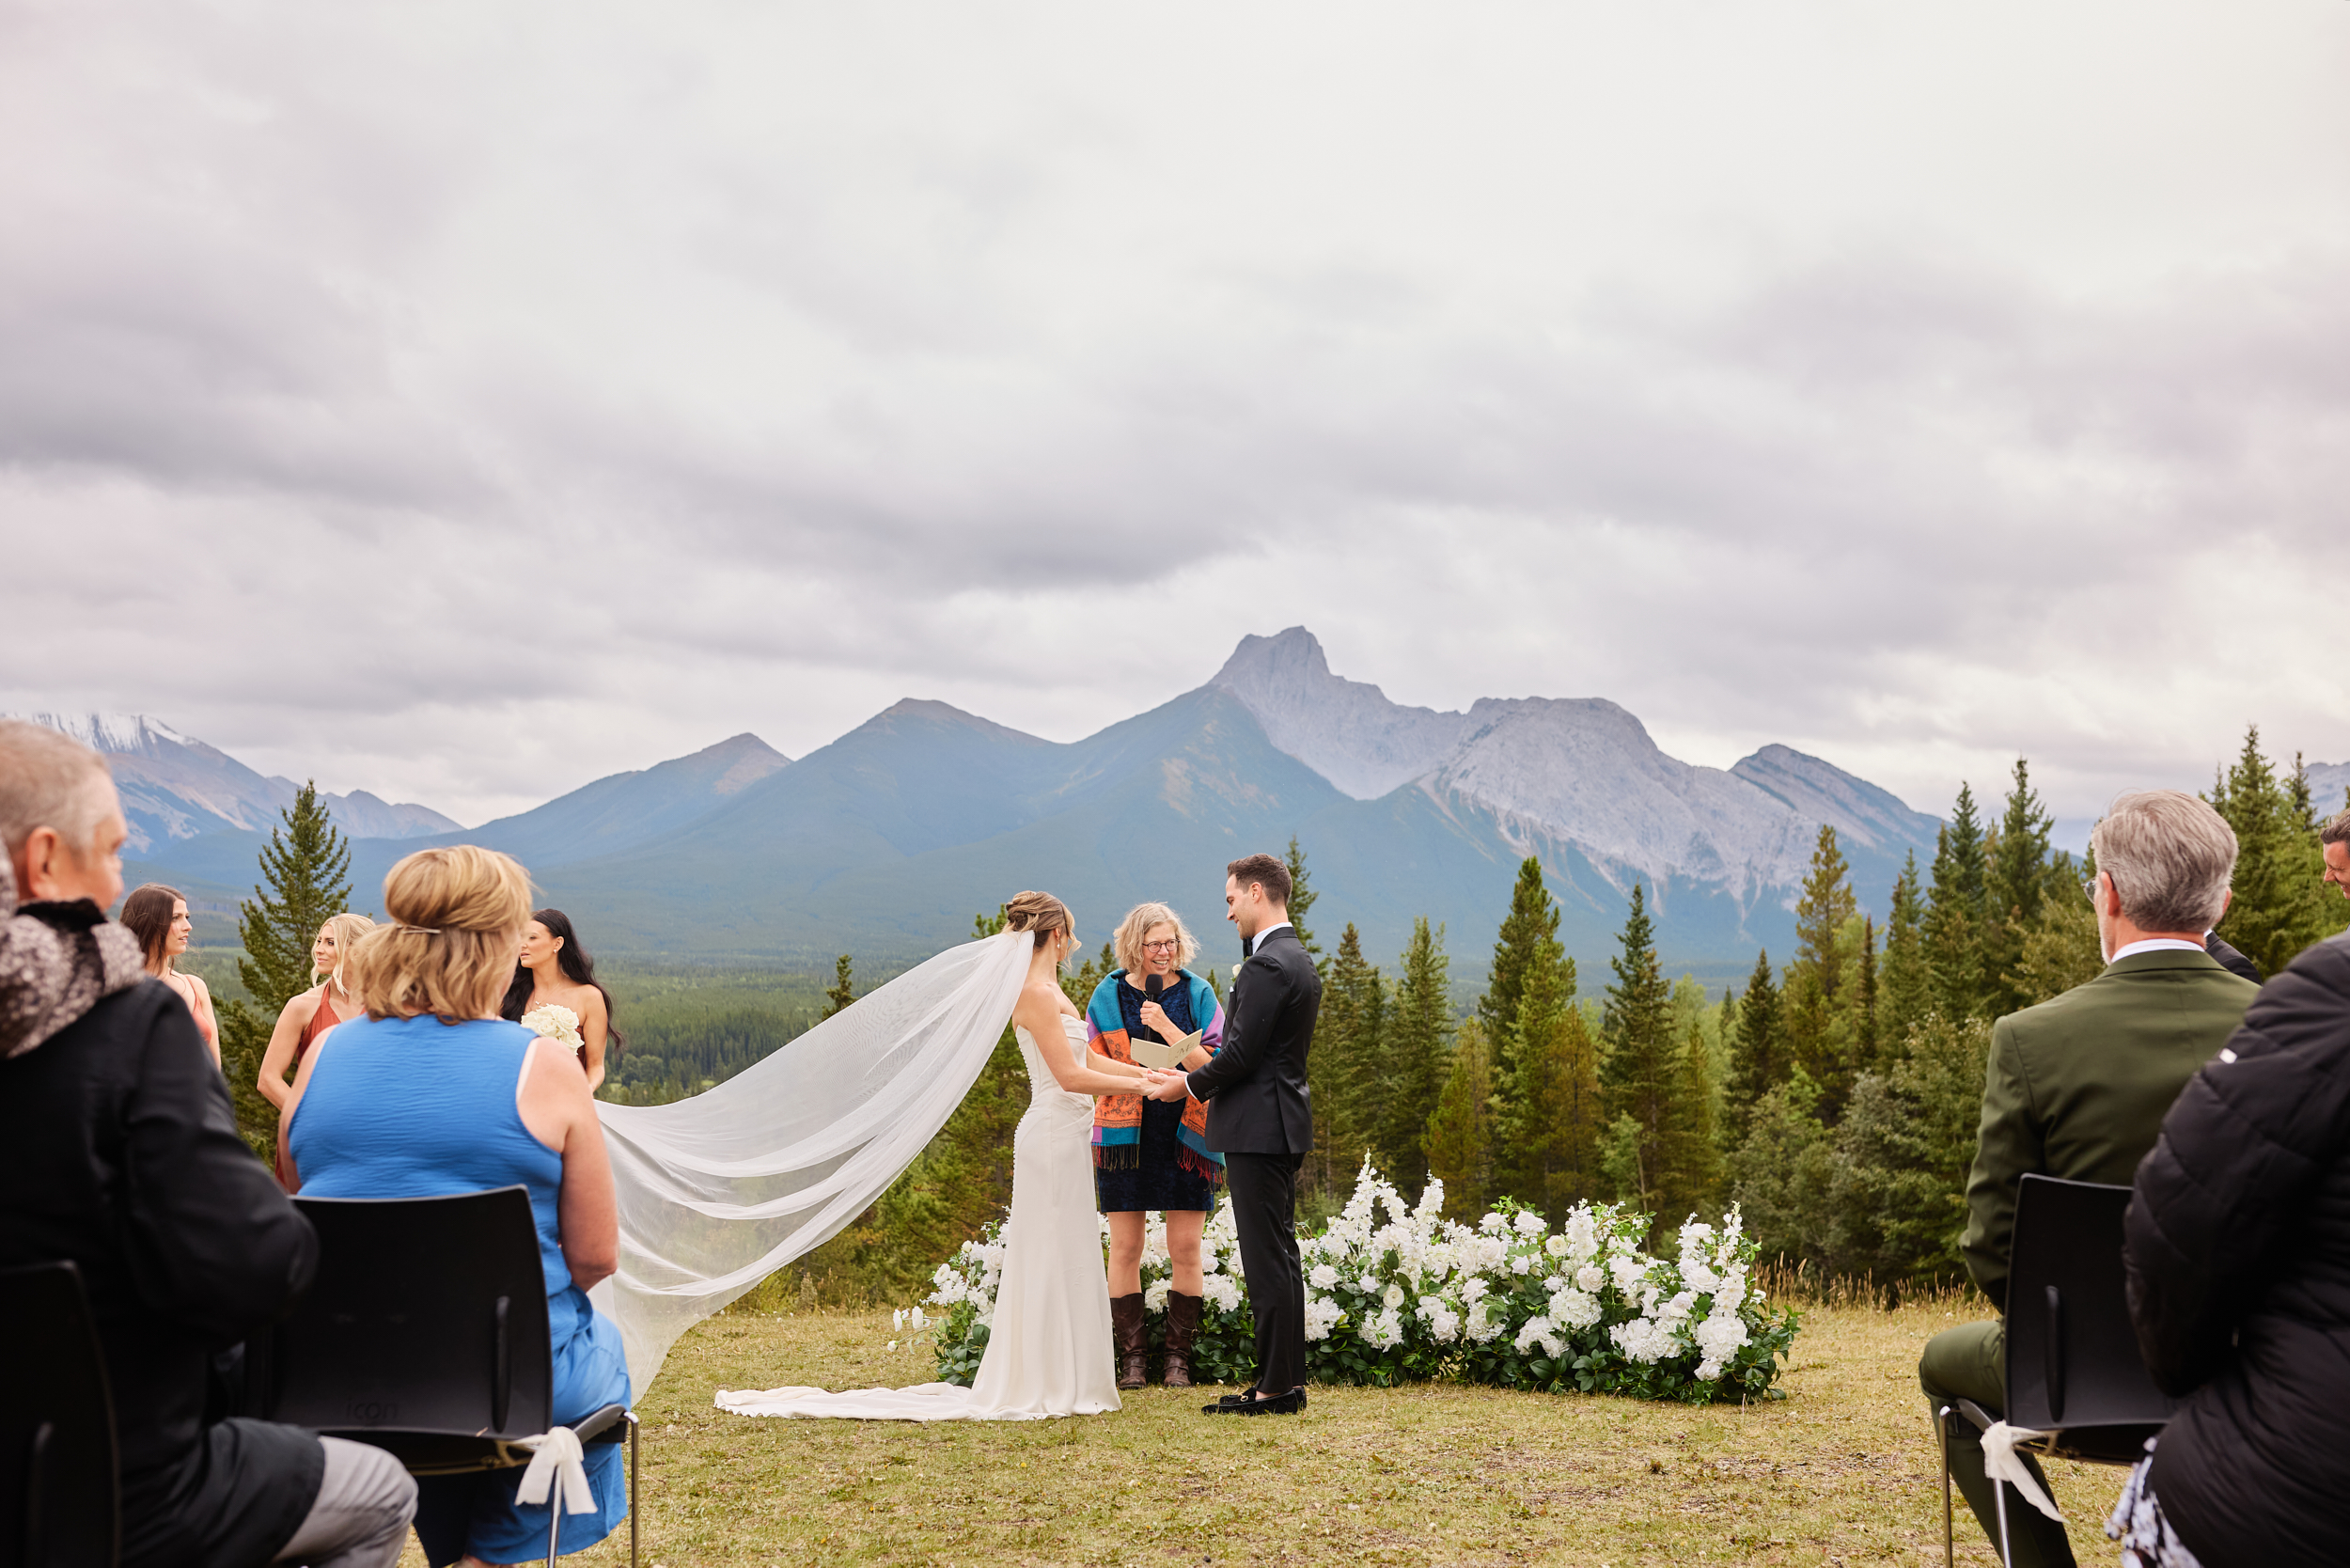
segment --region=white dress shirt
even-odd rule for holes
[[[2127,944],[2116,949],[2107,962],[2111,963],[2137,953],[2164,950],[2177,950],[2201,952],[2207,951],[2203,944],[2178,938],[2150,938]]]

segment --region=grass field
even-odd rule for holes
[[[1809,1313],[1782,1403],[1696,1410],[1598,1397],[1528,1396],[1446,1386],[1317,1390],[1300,1418],[1204,1419],[1198,1396],[1148,1388],[1117,1415],[1036,1423],[917,1425],[744,1419],[713,1408],[713,1389],[799,1383],[838,1388],[924,1382],[931,1361],[924,1347],[890,1349],[888,1313],[725,1313],[682,1340],[639,1408],[644,1418],[642,1562],[667,1568],[837,1563],[1408,1564],[1939,1563],[1943,1526],[1936,1458],[1914,1372],[1919,1343],[1964,1309],[1928,1302],[1900,1309],[1821,1308]],[[2051,1480],[2084,1561],[2111,1560],[2100,1529],[2122,1472],[2059,1465]],[[1959,1504],[1960,1561],[1995,1562]],[[626,1563],[626,1530],[570,1562]]]

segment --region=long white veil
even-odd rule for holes
[[[1033,953],[1033,933],[1007,933],[948,949],[877,989],[733,1078],[688,1100],[659,1106],[598,1106],[614,1168],[619,1220],[619,1269],[590,1295],[621,1327],[633,1386],[641,1399],[678,1337],[770,1274],[832,1237],[884,1193],[945,1123],[982,1070],[1010,1014]]]

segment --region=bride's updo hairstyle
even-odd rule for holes
[[[343,964],[347,981],[373,1019],[433,1014],[446,1023],[494,1017],[513,971],[515,949],[531,911],[529,876],[516,861],[503,854],[472,845],[422,850],[400,860],[385,878],[383,900],[387,921],[360,936]]]
[[[1051,894],[1036,891],[1022,891],[1004,906],[1006,932],[1033,932],[1039,948],[1065,933],[1073,940],[1073,920],[1066,905]]]

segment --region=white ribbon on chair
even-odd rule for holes
[[[547,1502],[551,1491],[559,1484],[564,1512],[573,1514],[591,1513],[598,1508],[584,1466],[584,1447],[573,1430],[558,1424],[538,1437],[516,1439],[517,1445],[531,1450],[533,1456],[518,1486],[517,1497],[520,1502],[536,1505]]]
[[[2003,1420],[1997,1420],[1980,1438],[1986,1474],[1995,1482],[2004,1481],[2046,1516],[2061,1524],[2062,1519],[2056,1506],[2033,1478],[2029,1466],[2015,1452],[2017,1446],[2047,1438],[2055,1434],[2012,1426]]]

